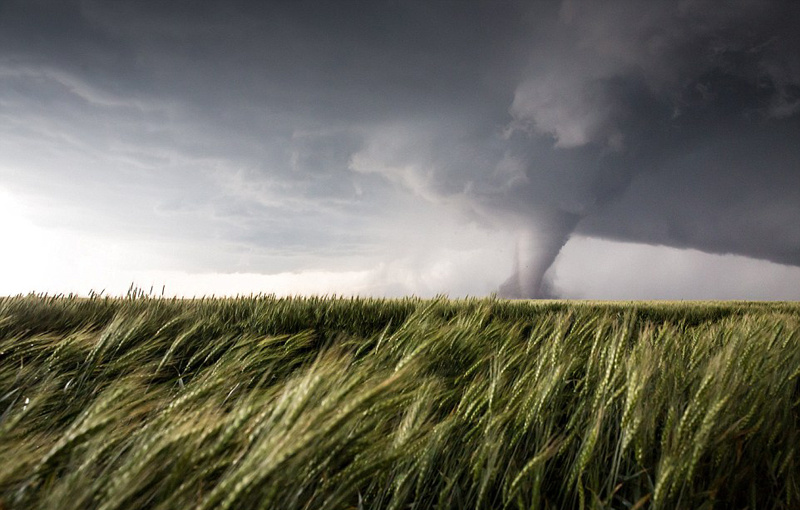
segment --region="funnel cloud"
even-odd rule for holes
[[[543,283],[544,274],[552,264],[574,229],[579,219],[577,215],[568,213],[552,214],[538,215],[528,228],[517,233],[517,240],[514,269],[512,276],[500,286],[498,294],[502,297],[513,298],[542,297],[548,297],[548,291],[543,288]]]

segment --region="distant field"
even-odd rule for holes
[[[126,299],[31,296],[0,299],[0,509],[171,508],[241,509],[348,508],[800,508],[800,305],[790,303],[726,303],[590,302],[417,299],[400,300],[254,297],[231,299],[167,300],[132,295]]]

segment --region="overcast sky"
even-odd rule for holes
[[[31,292],[124,293],[131,284],[169,295],[251,294],[486,295],[604,299],[800,299],[800,2],[792,0],[564,1],[485,0],[251,1],[0,0],[0,295]]]

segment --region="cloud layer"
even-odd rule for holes
[[[411,249],[481,251],[464,231],[486,230],[483,239],[507,239],[502,265],[514,274],[495,283],[508,296],[537,297],[559,289],[544,277],[572,235],[739,255],[800,267],[800,115],[800,5],[788,0],[581,1],[509,2],[312,2],[198,1],[163,2],[10,0],[0,4],[0,175],[4,188],[31,205],[30,218],[37,226],[166,247],[161,266],[190,272],[263,274],[303,271],[362,271],[410,255]]]

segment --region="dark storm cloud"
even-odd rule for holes
[[[505,2],[473,1],[272,1],[25,1],[0,2],[0,105],[4,179],[14,188],[58,197],[104,216],[148,232],[160,224],[166,235],[212,235],[245,245],[353,251],[366,248],[379,220],[403,202],[392,196],[397,187],[463,210],[473,220],[518,234],[516,272],[502,288],[507,295],[540,296],[544,274],[572,233],[738,254],[800,266],[800,51],[800,5],[791,1],[740,0]],[[205,219],[187,229],[187,216]]]
[[[792,2],[725,2],[699,1],[638,3],[566,1],[561,5],[562,42],[541,58],[541,66],[531,65],[531,76],[519,85],[511,111],[520,129],[535,137],[551,137],[554,149],[550,154],[540,148],[523,156],[531,189],[542,183],[556,210],[579,215],[578,231],[586,234],[724,253],[736,253],[794,265],[800,264],[800,234],[795,219],[800,217],[800,120],[800,57],[796,27],[800,17],[800,5]],[[530,259],[531,274],[521,273],[508,282],[512,293],[532,295],[523,282],[541,281],[542,269],[555,259],[559,240],[565,240],[577,222],[572,215],[534,214],[525,235],[539,239],[543,250],[521,249],[520,257]],[[553,187],[547,179],[556,174],[559,184]],[[534,197],[533,203],[542,204],[547,201]]]
[[[521,27],[496,25],[514,19],[515,7],[465,4],[454,12],[451,5],[430,6],[427,2],[380,3],[370,2],[4,2],[0,7],[0,62],[7,154],[37,170],[20,179],[37,189],[81,186],[68,194],[118,204],[122,197],[103,189],[147,187],[156,195],[165,194],[166,181],[186,182],[182,202],[213,202],[216,173],[233,173],[240,182],[233,195],[260,188],[259,201],[305,201],[311,209],[326,200],[361,204],[363,216],[385,202],[371,177],[351,173],[348,163],[377,123],[434,116],[480,126],[474,119],[492,115],[503,123],[509,97],[504,57]],[[59,159],[80,162],[66,167],[51,163]],[[165,203],[176,202],[173,196],[164,196]],[[508,38],[495,36],[501,27]]]
[[[263,123],[265,116],[282,113],[320,123],[386,117],[455,108],[462,109],[465,101],[474,100],[474,109],[505,109],[506,105],[492,104],[490,73],[504,70],[509,38],[518,37],[522,27],[513,23],[517,9],[475,2],[457,3],[399,2],[247,2],[235,1],[165,2],[93,1],[69,2],[11,2],[3,5],[3,44],[7,58],[70,70],[108,93],[130,97],[170,99],[197,103],[207,114],[235,118],[236,124]],[[253,118],[242,119],[248,109]]]

